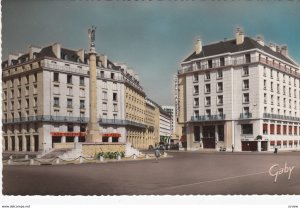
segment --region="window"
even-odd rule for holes
[[[104,78],[104,71],[100,71],[100,77],[103,78]]]
[[[107,89],[107,82],[105,81],[103,81],[103,88],[106,89]]]
[[[242,134],[251,134],[252,136],[253,132],[253,125],[251,124],[243,124],[241,125],[242,129]]]
[[[206,72],[205,75],[205,80],[210,80],[210,72]]]
[[[21,88],[18,88],[18,91],[17,96],[20,97],[21,97]]]
[[[201,62],[199,61],[196,62],[197,69],[201,69]]]
[[[14,98],[14,90],[11,90],[11,93],[10,98]]]
[[[220,59],[220,66],[225,66],[225,59],[226,58],[222,57]]]
[[[34,77],[34,78],[33,82],[37,82],[37,74],[35,72]]]
[[[212,110],[208,109],[205,111],[206,115],[207,116],[211,116],[211,111]]]
[[[85,85],[84,81],[84,77],[81,76],[80,79],[80,85],[84,86]]]
[[[286,93],[286,88],[287,87],[283,86],[283,95],[287,94]]]
[[[73,132],[74,130],[74,128],[72,124],[68,124],[67,129],[68,132]]]
[[[223,90],[223,83],[222,82],[218,82],[217,85],[217,92],[222,92]]]
[[[111,73],[111,79],[115,79],[115,74],[113,73]]]
[[[244,93],[243,96],[243,103],[249,103],[249,93]]]
[[[222,105],[223,103],[223,97],[224,96],[221,95],[217,96],[217,103],[218,105]]]
[[[102,93],[102,98],[105,100],[107,100],[107,93],[108,92],[104,91]]]
[[[194,87],[194,94],[199,94],[199,87],[200,86],[196,85]]]
[[[211,90],[210,85],[211,84],[206,84],[205,87],[205,93],[210,93]]]
[[[274,95],[271,95],[271,105],[275,104],[274,103]]]
[[[67,75],[67,84],[72,84],[72,75]]]
[[[29,108],[29,99],[26,99],[26,104],[25,108]]]
[[[250,54],[245,54],[246,63],[250,63],[251,62],[251,58]]]
[[[55,72],[54,71],[53,80],[55,82],[59,82],[59,73]]]
[[[280,96],[277,96],[277,106],[280,106]]]
[[[280,84],[277,84],[277,93],[280,94]]]
[[[117,101],[118,100],[117,97],[117,93],[113,93],[113,101]]]
[[[195,110],[194,112],[194,116],[197,117],[199,117],[199,110]]]
[[[198,107],[199,105],[199,98],[194,98],[194,107]]]
[[[103,110],[107,111],[107,103],[103,103],[103,104],[102,107],[103,105]]]
[[[72,99],[67,99],[67,108],[72,108]]]
[[[67,87],[67,94],[68,96],[72,96],[73,95],[72,92],[72,87]]]
[[[117,104],[113,104],[113,111],[118,111],[118,107]]]
[[[37,97],[34,97],[34,102],[33,107],[37,107]]]
[[[249,80],[243,80],[243,89],[249,89]]]
[[[210,97],[206,97],[205,100],[205,104],[206,106],[210,106],[211,104],[211,98]]]
[[[84,88],[80,88],[80,97],[85,97],[85,92]]]
[[[242,75],[244,76],[248,76],[249,74],[249,70],[248,66],[243,66]]]
[[[223,76],[222,70],[218,70],[217,74],[217,78],[222,78]]]
[[[54,107],[59,107],[59,98],[58,97],[54,97]]]
[[[273,69],[271,69],[271,79],[273,79]]]
[[[272,81],[270,86],[271,92],[273,92],[273,83]]]
[[[263,74],[263,76],[267,77],[266,76],[266,67],[264,67]]]
[[[208,67],[211,68],[212,68],[212,60],[210,60],[212,59],[208,60]]]
[[[25,78],[26,82],[24,83],[28,84],[29,82],[29,75],[26,75],[26,80]]]
[[[80,109],[85,109],[85,100],[80,100]]]
[[[243,110],[244,114],[249,115],[250,111],[249,112],[249,107],[244,107]]]
[[[37,85],[34,85],[33,94],[37,94]]]
[[[218,115],[223,115],[223,108],[219,108],[218,111]]]
[[[107,113],[103,113],[102,116],[103,119],[107,119]]]
[[[268,124],[263,124],[263,133],[264,135],[268,134]]]
[[[264,80],[264,90],[268,89],[267,88],[267,82],[268,81]]]
[[[193,80],[194,82],[198,82],[199,81],[198,74],[193,74]]]

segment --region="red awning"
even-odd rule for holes
[[[63,136],[72,137],[77,136],[81,137],[86,135],[86,133],[84,132],[51,132],[50,134],[53,136]]]
[[[103,134],[103,137],[121,137],[121,134],[117,133],[107,133]]]
[[[182,135],[180,141],[182,142],[186,142],[187,140],[187,139],[186,135]]]

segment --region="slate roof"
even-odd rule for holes
[[[236,40],[234,39],[226,41],[221,41],[221,42],[203,46],[200,54],[196,54],[195,51],[183,61],[186,62],[197,58],[201,58],[225,53],[230,53],[248,50],[257,48],[276,57],[285,61],[293,65],[297,65],[296,63],[289,58],[283,55],[279,52],[276,52],[271,49],[267,46],[266,45],[264,46],[260,45],[257,41],[251,38],[247,37],[244,38],[244,43],[239,45],[236,44]]]

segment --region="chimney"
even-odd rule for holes
[[[196,54],[200,54],[202,50],[202,43],[201,39],[197,39],[196,43],[195,44],[195,50]]]
[[[276,48],[276,52],[280,52],[280,46],[277,45]]]
[[[39,53],[41,50],[41,48],[37,47],[31,45],[29,48],[29,59],[33,59],[34,58],[33,55],[35,53]]]
[[[257,35],[256,40],[260,45],[264,46],[264,40],[262,36],[258,36]]]
[[[102,66],[105,68],[107,68],[107,56],[102,54],[101,53],[100,58],[99,56],[101,63],[102,61]]]
[[[8,59],[8,66],[12,65],[12,60],[17,60],[18,59],[18,55],[14,54],[9,54]]]
[[[83,63],[84,61],[84,49],[81,49],[77,50],[76,54],[78,55],[81,62]]]
[[[236,44],[239,45],[244,43],[244,32],[239,28],[237,28],[236,31]]]
[[[52,46],[52,50],[56,57],[56,58],[61,59],[61,47],[59,43],[54,43]]]
[[[276,52],[276,48],[275,44],[271,43],[269,45],[270,49],[274,51],[275,52]]]
[[[285,56],[287,57],[288,55],[288,50],[287,46],[282,46],[281,49],[280,53]]]

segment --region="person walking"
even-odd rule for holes
[[[156,159],[156,162],[160,156],[160,149],[158,145],[156,145],[154,151]]]
[[[232,152],[234,152],[234,145],[232,145]]]

